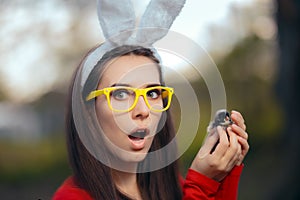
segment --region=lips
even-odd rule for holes
[[[133,131],[132,131],[130,135],[128,135],[128,137],[131,143],[131,148],[134,150],[140,150],[144,148],[145,146],[145,140],[146,142],[145,138],[148,134],[149,136],[149,130],[147,129],[137,129]]]

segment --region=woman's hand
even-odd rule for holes
[[[242,151],[238,162],[237,165],[241,165],[245,157],[249,150],[248,137],[248,133],[247,135],[245,121],[242,115],[237,111],[232,111],[231,113],[231,117],[234,123],[231,127],[233,132],[238,135],[238,140],[241,146]]]
[[[219,181],[223,180],[226,176],[232,169],[235,165],[240,165],[245,157],[249,149],[249,146],[247,141],[248,135],[245,130],[246,130],[246,126],[243,118],[241,114],[236,111],[231,111],[231,117],[234,123],[234,124],[226,128],[227,132],[220,126],[211,130],[208,134],[205,140],[203,145],[196,156],[191,166],[191,169],[195,170],[206,176],[215,180]]]

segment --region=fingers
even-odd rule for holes
[[[230,140],[229,141],[229,147],[224,156],[224,159],[229,161],[228,162],[227,166],[230,170],[238,163],[241,153],[242,153],[242,149],[240,144],[238,140],[238,136],[234,133],[230,127],[227,130],[227,132],[229,136]]]
[[[202,153],[210,153],[213,148],[218,142],[219,138],[219,134],[217,132],[216,128],[215,128],[211,130],[208,134],[201,149]]]
[[[196,157],[192,163],[191,168],[215,180],[220,181],[227,176],[234,166],[241,164],[247,152],[249,148],[248,144],[246,139],[239,135],[243,135],[244,130],[239,127],[239,129],[234,131],[232,127],[228,127],[226,132],[223,127],[219,126],[214,130],[214,133],[208,135],[203,145],[199,151]],[[216,145],[215,151],[210,152],[215,145]]]
[[[244,130],[246,130],[245,120],[244,119],[240,112],[234,110],[232,111],[231,112],[231,117],[235,124],[236,124]]]
[[[216,147],[215,151],[213,153],[217,159],[221,159],[223,157],[227,150],[229,146],[229,142],[227,134],[225,130],[220,126],[217,127],[217,132],[219,136],[219,142],[217,146]]]
[[[244,157],[248,152],[250,147],[247,140],[241,137],[238,137],[238,141],[241,146],[242,152],[241,152]]]
[[[249,145],[247,139],[248,141],[248,133],[245,131],[246,129],[245,121],[241,114],[237,111],[232,111],[231,114],[232,120],[236,123],[231,126],[233,132],[238,135],[238,141],[241,146],[242,152],[242,161],[249,150]]]
[[[214,152],[213,153],[216,159],[222,159],[227,160],[234,159],[234,155],[237,154],[242,154],[242,156],[245,156],[249,150],[249,145],[247,140],[248,138],[248,134],[240,127],[236,125],[232,125],[232,126],[227,128],[227,134],[226,132],[222,127],[218,126],[217,128],[217,132],[219,136],[219,142]],[[211,148],[212,145],[214,145],[216,140],[211,140],[208,145],[207,148]]]
[[[236,161],[236,165],[241,165],[245,157],[249,150],[249,145],[247,140],[248,138],[248,134],[241,128],[236,125],[235,125],[227,129],[230,134],[230,137],[234,137],[231,134],[237,135],[236,136],[237,140],[240,146],[240,150],[238,154],[238,157],[235,158],[237,162]]]
[[[246,131],[242,128],[239,126],[235,124],[232,124],[231,129],[232,127],[233,132],[234,132],[241,137],[247,140],[248,140],[248,135]]]
[[[237,159],[237,163],[234,165],[239,166],[243,163],[244,157],[242,154],[240,154]]]
[[[216,168],[218,172],[222,173],[227,173],[232,170],[233,167],[239,163],[240,163],[241,157],[242,153],[242,149],[240,144],[238,138],[242,138],[241,137],[234,133],[232,129],[229,126],[227,129],[227,134],[226,132],[223,128],[219,126],[217,129],[218,132],[220,137],[219,142],[215,150],[211,155],[212,162],[214,167]]]
[[[238,138],[238,142],[240,143],[241,147],[241,153],[238,159],[238,161],[237,165],[241,165],[245,157],[249,150],[249,145],[247,141],[248,140],[243,139],[245,138],[239,137]]]
[[[248,135],[246,129],[245,121],[243,117],[240,113],[236,111],[231,111],[231,117],[234,123],[225,129],[223,127],[219,126],[209,131],[203,145],[199,151],[196,157],[192,163],[191,168],[196,170],[205,175],[215,180],[220,181],[224,179],[233,168],[233,167],[242,163],[245,157],[249,150]]]

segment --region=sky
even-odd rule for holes
[[[68,28],[72,17],[67,8],[68,4],[64,3],[57,4],[57,1],[51,0],[46,0],[42,1],[37,1],[36,5],[31,6],[24,4],[4,3],[0,4],[0,21],[2,26],[0,30],[1,43],[0,46],[0,83],[4,89],[5,94],[11,101],[20,102],[26,102],[34,100],[51,89],[59,77],[58,70],[59,61],[58,61],[44,41],[43,32],[39,31],[39,26],[46,26],[51,33],[57,37],[51,41],[53,46],[58,45],[63,45],[67,43],[66,37],[61,37]],[[243,5],[252,4],[260,0],[211,0],[207,1],[201,0],[188,0],[181,13],[172,26],[170,30],[178,32],[190,38],[198,43],[205,48],[209,49],[208,32],[207,30],[210,24],[221,24],[226,25],[230,7],[234,4]],[[94,31],[90,31],[89,37],[92,43],[97,44],[102,37],[98,23],[96,12],[82,18],[86,24],[86,28]],[[138,15],[142,14],[149,1],[132,0]]]

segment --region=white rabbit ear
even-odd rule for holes
[[[97,0],[97,4],[98,18],[105,38],[111,42],[119,45],[123,43],[131,36],[132,32],[135,27],[135,22],[136,20],[134,8],[132,4],[131,0]]]
[[[136,41],[141,43],[150,45],[157,41],[163,37],[168,33],[169,29],[173,23],[173,22],[178,15],[182,9],[184,5],[186,0],[151,0],[142,18],[140,23],[138,33],[137,31]]]
[[[135,11],[131,0],[97,0],[97,5],[98,17],[106,42],[89,54],[84,63],[81,73],[81,85],[83,86],[92,70],[105,53],[111,50],[117,46],[126,45],[136,45],[148,47],[151,47],[153,43],[157,41],[166,35],[173,22],[180,12],[184,5],[186,0],[151,0],[145,12],[142,17],[140,24],[138,28],[135,27],[136,22]],[[134,32],[137,31],[135,38],[134,36]],[[159,58],[158,54],[155,55]]]

